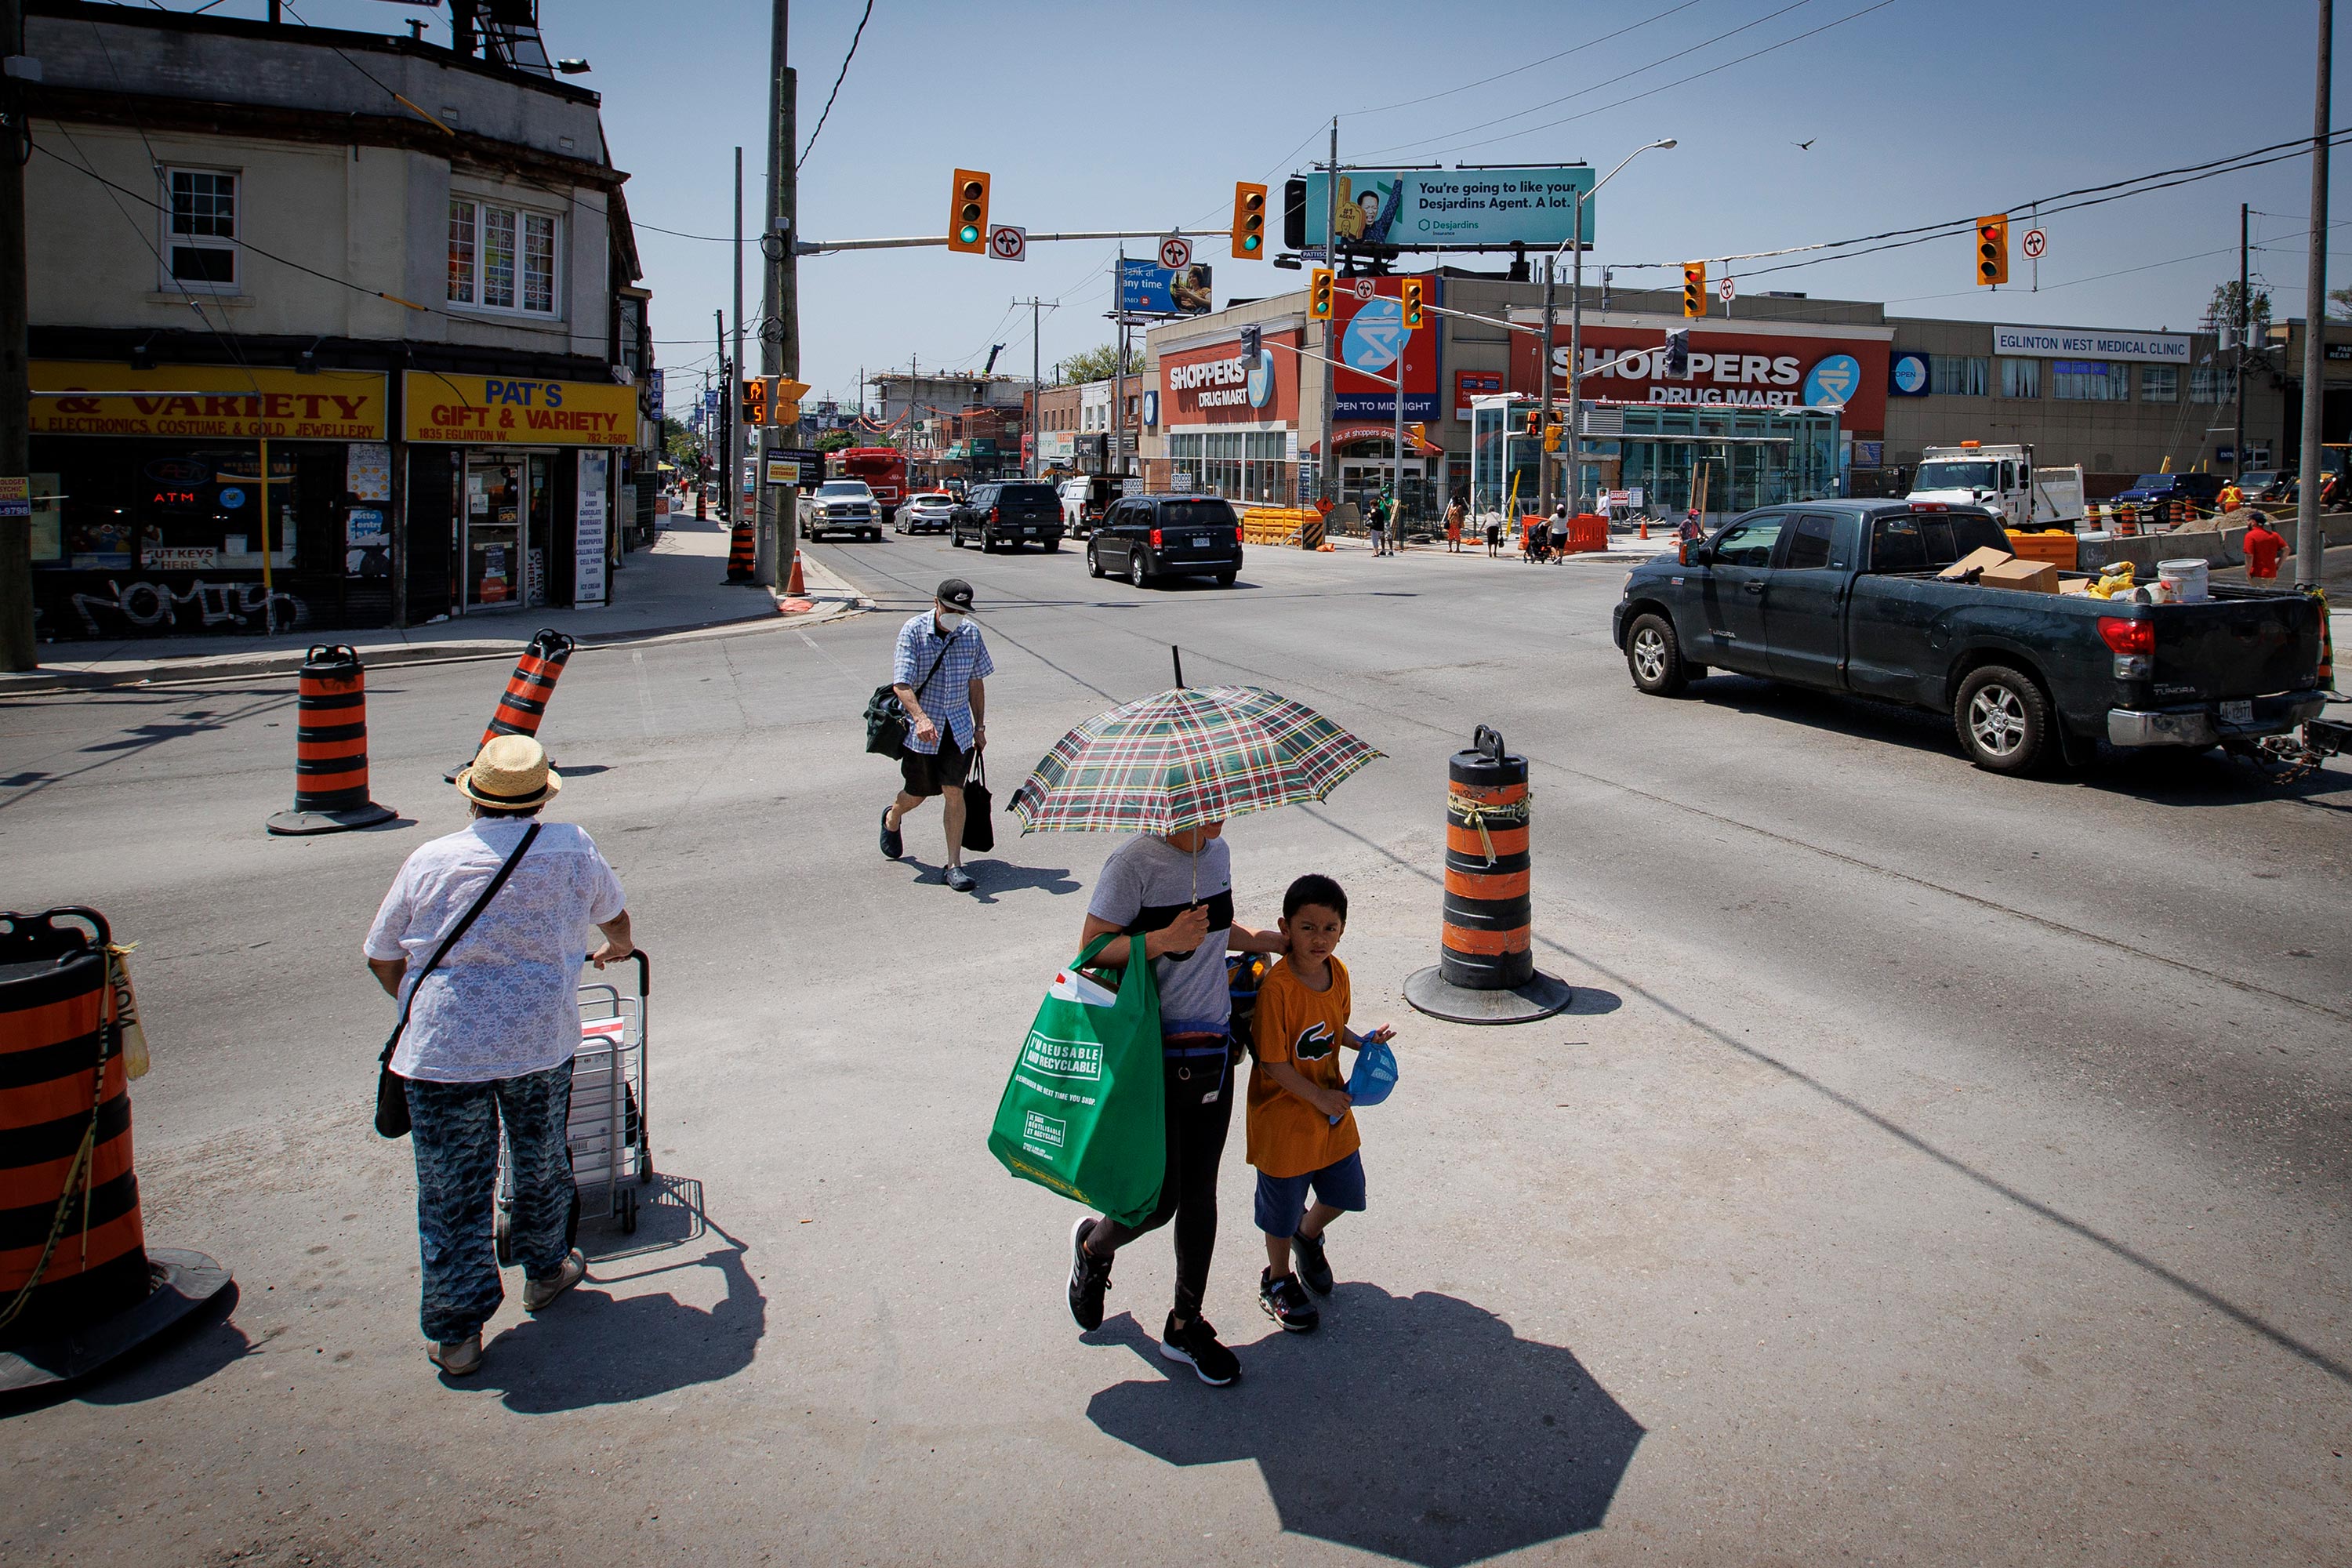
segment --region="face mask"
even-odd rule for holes
[[[940,611],[936,613],[938,623],[944,633],[952,634],[958,630],[966,618],[962,612]]]

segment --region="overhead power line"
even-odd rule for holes
[[[795,173],[803,165],[814,148],[837,96],[873,10],[874,0],[866,0],[863,13],[818,121],[795,164]]]

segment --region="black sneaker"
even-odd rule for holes
[[[902,835],[899,830],[891,826],[889,823],[889,809],[887,805],[881,816],[879,844],[882,854],[887,858],[895,860],[902,857],[904,850]]]
[[[1329,1296],[1335,1283],[1321,1238],[1309,1238],[1301,1232],[1291,1237],[1291,1248],[1298,1279],[1310,1289],[1319,1295]]]
[[[1259,1305],[1286,1333],[1312,1333],[1319,1324],[1319,1314],[1307,1297],[1295,1276],[1288,1274],[1276,1278],[1272,1277],[1269,1270],[1262,1270]]]
[[[1084,1245],[1094,1221],[1084,1215],[1076,1221],[1072,1233],[1072,1265],[1067,1285],[1067,1297],[1073,1317],[1083,1331],[1090,1332],[1099,1328],[1103,1320],[1106,1290],[1110,1276],[1113,1259],[1091,1254]]]
[[[1240,1376],[1238,1359],[1217,1340],[1213,1327],[1197,1314],[1182,1330],[1177,1328],[1172,1311],[1164,1326],[1160,1352],[1164,1358],[1192,1365],[1202,1382],[1216,1387],[1230,1384]]]
[[[971,892],[976,888],[976,880],[967,869],[960,865],[947,867],[944,876],[945,885],[953,891]]]

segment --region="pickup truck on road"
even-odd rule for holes
[[[1935,574],[1980,547],[2010,548],[1999,521],[1986,510],[1895,500],[1829,500],[1777,506],[1742,515],[1716,534],[1630,573],[1612,628],[1637,689],[1670,697],[1712,668],[1950,713],[1962,750],[1980,768],[2022,773],[2041,762],[2053,739],[2068,757],[2086,758],[2102,739],[2117,747],[2204,747],[2285,732],[2318,712],[2319,605],[2305,595],[2216,584],[2206,603],[2147,605],[1940,580]]]

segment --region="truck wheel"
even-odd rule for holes
[[[1648,695],[1669,697],[1682,693],[1690,679],[1690,670],[1684,661],[1672,624],[1661,616],[1648,613],[1636,619],[1627,637],[1626,652],[1629,671],[1637,689]]]
[[[1954,724],[1961,746],[1974,764],[1989,771],[2014,774],[2029,773],[2041,760],[2050,730],[2049,705],[2032,679],[2013,668],[1992,664],[1973,671],[1963,682],[1954,702]]]

